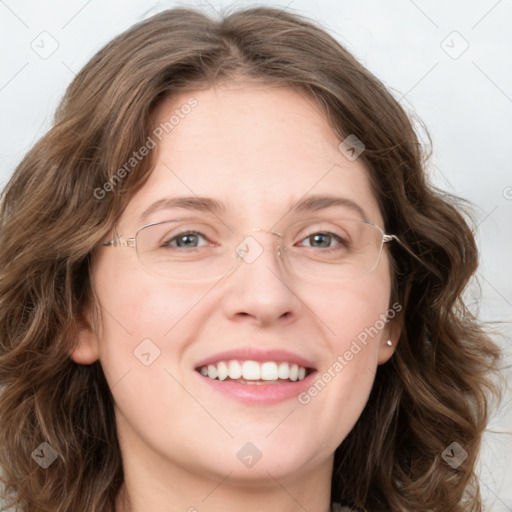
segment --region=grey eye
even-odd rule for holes
[[[205,235],[200,232],[196,231],[187,231],[175,235],[164,243],[163,246],[169,246],[181,248],[185,248],[190,247],[195,248],[199,246],[199,241],[202,237],[202,239],[206,240]],[[174,244],[173,242],[177,242]]]
[[[343,245],[346,245],[346,241],[339,236],[333,233],[327,232],[319,232],[310,235],[303,240],[309,241],[308,247],[321,248],[333,248],[332,242],[337,242]]]

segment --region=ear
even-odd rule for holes
[[[98,339],[89,317],[89,314],[85,318],[80,316],[77,320],[76,341],[70,353],[71,359],[78,364],[87,365],[94,363],[99,358]]]
[[[379,340],[378,364],[380,365],[386,363],[390,359],[394,352],[400,338],[401,330],[398,319],[394,317],[394,319],[389,320],[382,332],[382,334]],[[391,341],[391,345],[388,344],[388,340]]]

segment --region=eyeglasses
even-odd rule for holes
[[[240,264],[254,264],[264,251],[264,247],[256,238],[256,231],[273,235],[277,244],[277,256],[284,266],[297,275],[309,276],[316,279],[337,280],[353,279],[367,275],[376,268],[380,260],[384,243],[399,239],[394,235],[386,234],[379,226],[364,220],[332,217],[315,218],[290,224],[282,233],[255,228],[242,234],[230,229],[228,225],[213,218],[187,217],[148,224],[138,229],[134,237],[125,239],[115,231],[114,238],[101,244],[105,247],[135,247],[140,263],[151,272],[173,280],[200,281],[219,278],[235,270]]]

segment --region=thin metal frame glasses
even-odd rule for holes
[[[114,226],[115,237],[100,245],[104,247],[135,247],[140,264],[151,272],[170,279],[184,281],[201,281],[219,278],[232,272],[243,262],[253,264],[264,252],[264,245],[253,236],[257,232],[271,234],[277,238],[277,256],[284,266],[298,276],[306,276],[316,279],[336,281],[361,277],[370,274],[380,262],[384,244],[395,240],[401,243],[396,235],[386,233],[377,225],[365,220],[349,218],[318,217],[295,223],[287,227],[284,233],[254,228],[241,235],[224,223],[195,216],[154,222],[140,227],[132,238],[123,238]],[[201,239],[204,243],[199,245]]]

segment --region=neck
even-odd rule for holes
[[[116,500],[116,512],[172,512],[176,511],[191,512],[259,512],[296,512],[301,509],[310,512],[331,512],[330,494],[332,467],[332,460],[320,466],[299,474],[274,477],[271,471],[265,471],[265,475],[250,480],[235,476],[234,472],[223,475],[207,475],[195,469],[175,466],[166,461],[164,472],[161,464],[153,464],[145,456],[143,460],[132,458],[124,461],[125,480]]]
[[[153,507],[153,505],[145,505],[141,500],[141,496],[136,496],[136,492],[130,494],[124,483],[116,499],[115,512],[137,512],[147,510],[151,510],[157,512],[170,512],[176,510],[182,510],[186,512],[217,512],[221,510],[227,512],[243,510],[246,512],[251,512],[257,510],[261,512],[262,508],[266,511],[273,512],[296,512],[299,510],[306,510],[309,512],[335,512],[328,499],[320,502],[308,500],[305,504],[289,494],[286,503],[281,504],[283,495],[287,494],[288,490],[283,488],[278,496],[272,494],[251,498],[249,495],[241,500],[239,496],[234,493],[227,498],[228,491],[217,500],[211,500],[213,505],[206,508],[204,504],[209,496],[194,500],[195,506],[188,505],[185,509],[182,504],[164,505],[160,508],[144,508],[147,506]],[[227,497],[226,505],[222,504]],[[152,501],[156,502],[158,500],[154,499]]]

